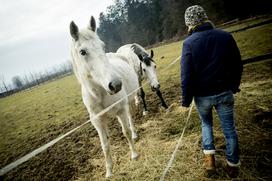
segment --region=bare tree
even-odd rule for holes
[[[62,63],[51,68],[51,70],[49,69],[43,71],[37,72],[29,72],[28,76],[26,73],[21,77],[19,76],[14,76],[12,79],[11,84],[7,84],[5,78],[3,74],[0,74],[0,93],[4,93],[4,96],[10,95],[14,93],[15,92],[35,86],[48,81],[52,81],[58,78],[60,78],[72,73],[72,65],[70,61],[66,61]]]
[[[9,92],[7,91],[9,90],[6,83],[5,78],[3,74],[0,75],[0,80],[2,84],[4,89],[5,89],[5,92]]]
[[[18,76],[14,76],[12,79],[12,82],[15,88],[20,89],[23,87],[23,83],[22,79]]]
[[[24,80],[24,85],[27,89],[30,85],[30,82],[28,77],[26,73],[25,73],[23,78]]]
[[[0,87],[0,94],[4,92],[5,92],[5,88],[1,86]]]
[[[30,81],[32,82],[34,86],[39,84],[37,74],[36,73],[34,74],[31,72],[29,72],[30,76],[32,80]]]

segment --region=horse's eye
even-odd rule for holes
[[[83,56],[85,56],[87,54],[86,50],[80,50],[80,54]]]
[[[144,73],[146,70],[147,69],[143,69]]]
[[[154,67],[156,70],[156,65]]]

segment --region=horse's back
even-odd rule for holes
[[[131,49],[132,44],[127,44],[125,45],[124,45],[119,48],[118,49],[116,52],[117,53],[125,54],[126,52],[130,52],[128,51],[133,49]]]
[[[127,44],[122,46],[118,49],[116,53],[121,53],[121,54],[132,51],[133,53],[138,54],[136,53],[143,54],[147,54],[148,56],[148,52],[140,45],[136,43],[132,43],[134,44]]]
[[[127,60],[130,65],[134,65],[138,58],[136,54],[135,54],[131,48],[132,44],[128,44],[126,45],[125,45],[119,48],[116,52],[119,56],[120,55],[126,57]]]

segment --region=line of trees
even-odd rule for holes
[[[106,45],[106,51],[116,51],[117,48],[124,44],[136,42],[144,46],[148,46],[161,41],[171,39],[176,37],[180,37],[186,34],[186,28],[184,22],[184,13],[187,7],[193,5],[198,4],[204,7],[210,19],[216,24],[238,18],[241,19],[260,14],[271,13],[271,9],[272,1],[268,0],[249,1],[247,0],[115,0],[114,5],[108,7],[106,12],[100,14],[100,25],[97,32]]]
[[[36,73],[30,72],[29,73],[24,75],[25,76],[17,76],[19,75],[14,76],[11,80],[11,84],[8,84],[3,74],[0,75],[0,97],[4,97],[19,91],[22,90],[26,89],[39,85],[43,83],[57,79],[70,74],[72,73],[72,66],[70,62],[70,60],[59,65],[47,70]]]

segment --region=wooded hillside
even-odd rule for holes
[[[210,19],[216,24],[238,18],[241,19],[260,14],[268,13],[272,12],[271,8],[272,2],[268,0],[249,1],[243,0],[115,0],[114,5],[108,7],[106,13],[100,13],[100,25],[98,31],[100,37],[105,42],[107,51],[114,51],[122,45],[129,43],[136,42],[144,46],[146,46],[176,37],[180,37],[186,34],[186,27],[184,23],[184,13],[187,7],[193,5],[198,4],[204,7]]]

